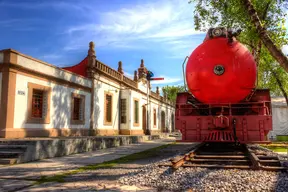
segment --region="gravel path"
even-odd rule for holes
[[[191,150],[194,145],[181,143],[169,146],[160,150],[155,156],[123,164],[119,164],[110,168],[93,170],[87,171],[66,177],[64,183],[46,183],[42,185],[33,187],[23,191],[27,192],[64,191],[70,192],[86,191],[117,192],[136,192],[155,192],[160,191],[165,192],[182,191],[197,192],[205,191],[209,192],[218,191],[237,191],[242,192],[249,191],[253,192],[258,191],[264,192],[269,191],[284,192],[288,191],[288,173],[283,173],[263,171],[228,169],[185,168],[181,168],[173,173],[170,168],[164,167],[159,167],[158,165],[178,155],[183,154]],[[265,148],[260,147],[256,145],[250,145],[249,148],[255,152],[270,155],[279,155]],[[284,155],[282,158],[285,159]]]
[[[262,171],[227,169],[217,169],[195,168],[181,168],[173,172],[168,167],[158,167],[158,165],[170,159],[167,159],[153,164],[147,165],[136,172],[132,172],[128,175],[120,178],[119,183],[127,185],[131,185],[152,187],[156,188],[160,191],[193,191],[248,191],[272,191],[281,192],[288,191],[288,173]],[[252,144],[249,148],[260,153],[271,155],[278,155],[269,150]]]

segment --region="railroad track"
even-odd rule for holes
[[[180,167],[199,167],[208,168],[241,169],[245,169],[264,170],[275,171],[288,170],[288,167],[283,167],[281,162],[277,156],[268,156],[264,153],[255,153],[249,149],[248,149],[247,145],[243,144],[236,145],[233,143],[202,143],[197,145],[194,149],[182,156],[171,159],[170,163],[166,164],[161,164],[161,166],[169,166],[174,169],[178,169]]]

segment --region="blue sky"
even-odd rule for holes
[[[1,28],[0,33],[1,38],[0,45],[0,49],[12,48],[36,58],[60,67],[73,65],[78,63],[87,55],[88,45],[90,41],[95,41],[97,59],[116,69],[118,61],[122,61],[125,73],[129,76],[139,67],[142,57],[147,68],[154,72],[155,76],[160,76],[165,78],[163,82],[158,81],[154,82],[153,89],[157,85],[162,86],[167,84],[174,85],[182,84],[182,70],[181,66],[184,59],[187,56],[203,41],[204,33],[195,31],[193,24],[193,15],[194,7],[185,0],[111,0],[107,1],[103,0],[37,0],[0,0],[0,24]]]
[[[140,60],[143,59],[147,68],[154,72],[155,76],[160,77],[165,77],[165,81],[157,81],[153,82],[153,90],[156,86],[173,85],[178,85],[183,83],[182,72],[182,63],[185,57],[190,55],[191,52],[203,41],[205,34],[194,30],[193,21],[194,5],[188,4],[188,0],[64,0],[0,0],[0,35],[1,39],[0,44],[0,49],[12,48],[21,52],[59,67],[70,66],[78,63],[87,55],[88,45],[90,41],[94,41],[96,45],[96,58],[117,70],[118,61],[122,61],[124,70],[127,76],[131,77],[134,70],[138,68],[140,64]],[[288,46],[285,48],[288,53]]]

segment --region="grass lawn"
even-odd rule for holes
[[[287,152],[288,148],[288,146],[276,146],[272,144],[270,145],[261,145],[261,146],[271,150],[275,152]]]
[[[91,170],[108,168],[112,168],[114,166],[118,164],[124,163],[128,163],[133,161],[146,158],[155,156],[162,149],[175,144],[175,141],[174,143],[168,144],[163,145],[155,148],[150,149],[140,152],[129,155],[113,160],[97,164],[89,165],[81,167],[71,171],[69,171],[51,176],[43,176],[34,184],[39,184],[47,182],[64,182],[64,178],[70,175],[72,175],[83,172]]]

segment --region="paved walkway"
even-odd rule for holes
[[[147,141],[142,143],[123,146],[95,151],[56,158],[42,160],[35,162],[0,167],[0,192],[14,191],[18,189],[25,188],[33,184],[34,180],[38,179],[42,176],[53,176],[53,175],[73,170],[79,167],[82,167],[86,165],[95,164],[116,159],[135,153],[143,151],[173,142],[173,139],[163,139],[161,140]]]

